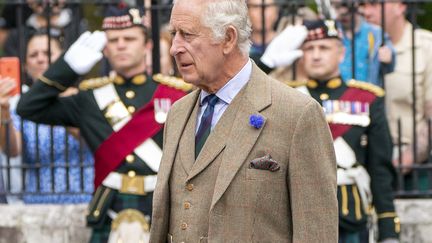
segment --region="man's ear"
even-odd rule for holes
[[[238,34],[237,30],[232,26],[228,26],[228,27],[225,34],[225,38],[223,42],[224,43],[223,52],[225,54],[227,54],[231,53],[233,49],[237,46]]]

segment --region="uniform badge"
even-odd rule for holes
[[[165,120],[166,122],[168,112],[172,104],[171,105],[171,100],[168,98],[155,98],[154,101],[154,109],[155,121],[161,124],[165,123]]]

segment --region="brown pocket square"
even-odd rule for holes
[[[259,158],[253,159],[250,163],[249,168],[251,168],[263,170],[268,170],[272,172],[274,172],[280,169],[280,167],[278,163],[274,160],[273,160],[269,154]]]

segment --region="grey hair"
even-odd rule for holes
[[[237,44],[242,54],[248,56],[250,50],[251,44],[250,37],[252,29],[250,19],[249,20],[247,5],[245,0],[218,0],[212,2],[207,5],[207,10],[204,14],[202,20],[204,25],[211,29],[213,33],[214,38],[218,41],[222,41],[225,37],[226,32],[229,26],[233,26],[236,30],[238,34],[238,39]]]
[[[228,27],[231,26],[235,28],[238,34],[237,44],[242,54],[248,56],[251,45],[250,37],[252,29],[247,7],[246,0],[208,0],[207,7],[202,16],[202,24],[212,30],[215,41],[223,41]],[[179,0],[174,0],[175,5]]]

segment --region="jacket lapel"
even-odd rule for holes
[[[169,177],[179,145],[180,139],[182,135],[186,125],[190,117],[199,96],[199,90],[196,90],[191,93],[187,95],[180,105],[176,110],[177,112],[171,117],[170,113],[170,125],[173,126],[168,129],[173,132],[168,140],[166,137],[165,138],[166,134],[164,134],[164,139],[166,139],[164,146],[163,153],[162,161],[165,161],[166,163],[160,165],[166,167],[162,170],[167,174],[163,175],[157,177],[165,179],[163,183],[168,184]]]
[[[179,143],[180,143],[179,154],[179,159],[186,174],[189,175],[191,169],[195,161],[195,134],[199,103],[197,98],[197,100],[187,122],[186,123],[185,128],[183,134],[180,138]]]
[[[249,119],[251,115],[258,114],[267,107],[271,105],[271,89],[268,77],[254,64],[251,77],[242,95],[239,109],[233,121],[234,122],[230,133],[225,135],[223,139],[226,143],[226,147],[216,181],[215,188],[212,200],[211,210],[226,190],[238,171],[242,166],[265,126],[266,122],[266,118],[261,114],[264,119],[264,123],[259,129],[252,127],[249,123]]]
[[[238,109],[240,105],[239,99],[241,98],[240,92],[234,99],[225,111],[219,121],[214,128],[214,129],[210,134],[195,162],[193,165],[188,177],[187,180],[191,179],[197,175],[209,165],[220,153],[224,149],[226,144],[226,140],[230,133],[231,128]]]

